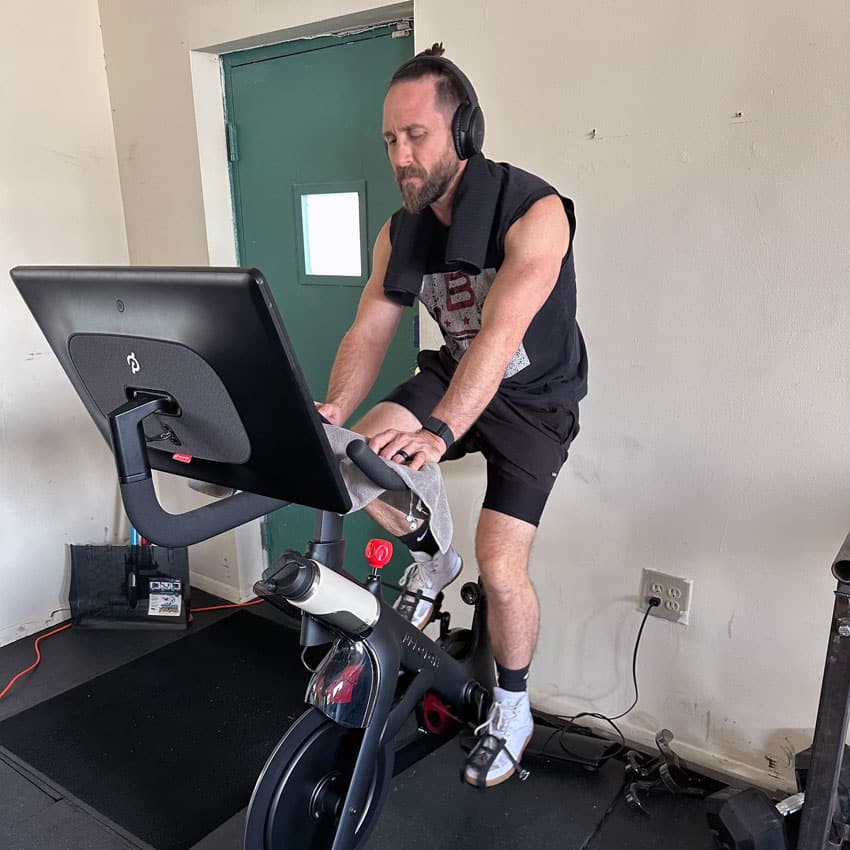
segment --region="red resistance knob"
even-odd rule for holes
[[[392,558],[393,550],[393,546],[391,542],[380,539],[371,539],[368,543],[365,550],[366,558],[373,571],[381,569]]]

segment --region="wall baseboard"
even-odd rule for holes
[[[687,767],[703,775],[730,785],[745,785],[758,787],[772,796],[779,797],[795,793],[797,789],[792,779],[777,776],[769,771],[746,762],[705,749],[675,738],[671,746]],[[530,688],[531,701],[534,708],[555,715],[567,717],[589,710],[586,705],[575,703],[560,696],[545,695]],[[654,737],[659,730],[645,728],[622,720],[616,722],[623,734],[627,746],[648,753],[658,753]],[[591,717],[584,717],[581,722],[607,738],[616,736],[608,723]]]
[[[230,584],[225,583],[199,573],[192,573],[191,578],[191,586],[217,596],[229,602],[236,603],[240,603],[248,601],[254,597],[251,595],[241,598],[238,588]]]
[[[70,622],[70,611],[66,610],[53,613],[43,620],[35,620],[0,628],[0,647],[2,647],[28,637],[49,628]]]

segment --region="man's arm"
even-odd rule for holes
[[[569,243],[569,223],[558,195],[550,195],[538,201],[508,231],[505,238],[505,259],[484,302],[480,330],[461,359],[447,392],[431,414],[446,423],[457,437],[469,429],[496,393],[509,363],[518,350],[531,323],[553,290]]]
[[[331,371],[326,402],[317,406],[320,413],[332,424],[341,425],[345,423],[373,386],[404,309],[387,298],[382,288],[391,250],[388,220],[378,233],[373,252],[373,269],[360,300],[355,320],[342,339]]]
[[[568,250],[570,234],[569,223],[558,195],[551,195],[539,200],[508,230],[505,240],[505,258],[484,302],[480,330],[461,359],[446,394],[431,414],[446,423],[457,439],[469,429],[496,393],[508,364],[517,351],[532,321],[551,293],[559,276],[563,258]],[[442,439],[424,430],[413,434],[390,432],[376,436],[369,444],[384,457],[390,457],[401,448],[412,456],[411,467],[418,470],[425,461],[438,461],[447,449]]]

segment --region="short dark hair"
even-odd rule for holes
[[[418,80],[428,76],[436,76],[436,105],[452,115],[459,105],[467,102],[468,98],[464,86],[454,73],[442,63],[431,61],[436,57],[441,57],[444,52],[443,43],[436,43],[429,48],[419,53],[412,59],[403,64],[394,74],[389,84],[388,89],[398,82]]]

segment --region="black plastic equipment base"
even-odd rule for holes
[[[71,545],[71,568],[70,603],[73,626],[87,628],[149,628],[186,629],[189,621],[190,595],[188,556],[186,548],[173,549],[151,546],[113,546]]]

